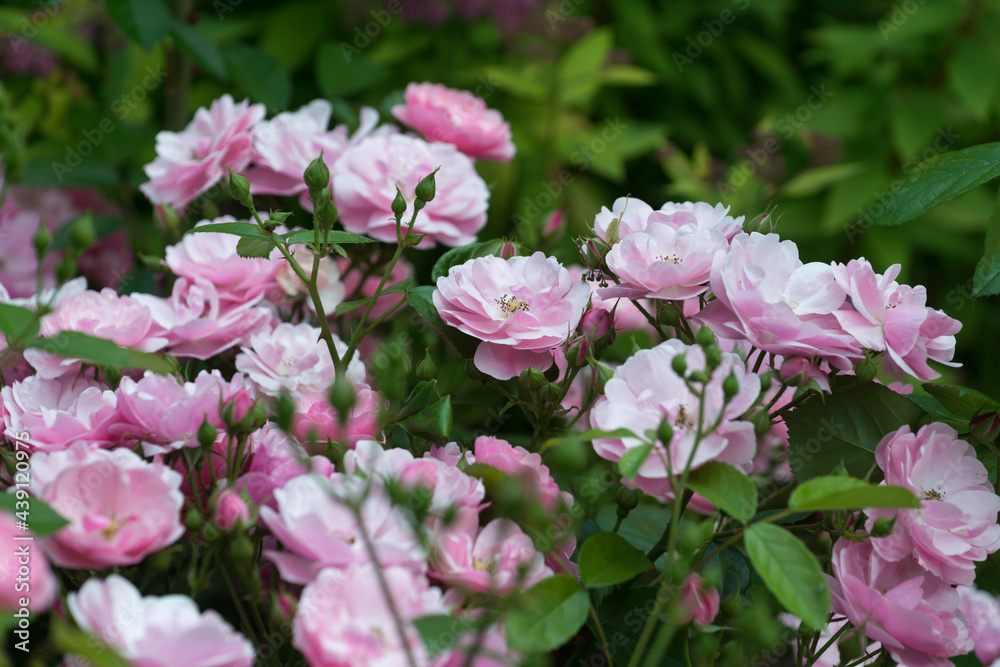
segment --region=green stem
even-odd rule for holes
[[[821,648],[810,656],[805,667],[812,667],[818,658],[836,642],[846,631],[852,627],[849,623],[845,623]]]
[[[229,574],[224,565],[218,569],[222,572],[229,592],[233,599],[235,604],[246,634],[252,639],[251,631],[252,627],[241,600],[237,592],[234,584]],[[263,634],[262,639],[266,637],[266,634]]]

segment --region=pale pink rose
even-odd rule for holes
[[[448,143],[427,143],[415,137],[398,134],[385,136],[371,136],[348,148],[334,165],[333,182],[334,198],[342,226],[348,231],[367,235],[385,242],[396,242],[395,220],[390,208],[398,187],[408,205],[402,230],[412,215],[415,189],[419,181],[441,167],[435,176],[436,196],[418,214],[412,232],[428,234],[419,244],[419,248],[430,248],[439,243],[453,248],[475,242],[477,233],[485,226],[489,192],[484,181],[476,172],[471,160]]]
[[[493,467],[510,476],[519,478],[524,486],[524,493],[537,502],[548,512],[552,513],[558,511],[561,503],[571,506],[574,500],[569,493],[561,491],[552,476],[548,467],[544,465],[540,454],[531,452],[519,446],[513,446],[507,441],[491,436],[479,436],[474,443],[475,462]]]
[[[121,575],[113,574],[103,581],[97,578],[88,579],[77,592],[69,594],[67,600],[69,610],[77,624],[82,630],[99,638],[130,664],[148,667],[252,667],[256,653],[251,642],[237,632],[214,610],[200,612],[194,600],[184,595],[150,596],[143,597],[137,588]],[[68,655],[64,664],[68,667],[81,667],[92,664],[77,655]]]
[[[143,169],[150,179],[139,188],[153,204],[166,204],[181,211],[199,195],[228,176],[227,167],[237,174],[246,167],[254,155],[252,127],[265,117],[265,107],[260,104],[251,105],[247,99],[237,105],[228,93],[213,102],[210,109],[198,108],[192,122],[181,132],[160,131],[156,138],[156,159]]]
[[[321,339],[321,330],[306,323],[295,325],[288,323],[279,323],[272,331],[263,331],[250,335],[250,347],[241,347],[242,352],[236,357],[236,369],[245,374],[252,385],[265,394],[275,396],[285,391],[296,397],[312,392],[324,393],[333,385],[336,373],[326,342]],[[345,377],[356,386],[366,383],[366,371],[364,365],[356,355],[350,360]],[[348,346],[334,334],[333,339],[339,356],[346,354]]]
[[[480,257],[451,268],[448,275],[438,279],[433,302],[444,322],[482,341],[475,354],[475,366],[481,371],[500,380],[512,379],[528,368],[546,370],[553,364],[553,351],[565,343],[570,333],[577,327],[589,297],[589,288],[585,283],[573,281],[568,271],[554,258],[537,251],[529,257],[513,257],[506,260],[493,256]]]
[[[711,274],[711,291],[717,298],[709,303],[696,318],[698,322],[709,325],[716,334],[724,338],[747,340],[756,347],[767,352],[788,357],[818,355],[843,371],[852,367],[852,360],[861,360],[862,350],[854,338],[842,332],[833,313],[843,305],[846,295],[836,281],[831,266],[819,263],[803,264],[798,257],[798,249],[792,241],[781,241],[776,234],[763,235],[755,232],[734,236],[729,253],[716,255]]]
[[[331,406],[326,393],[314,392],[308,393],[294,399],[296,410],[292,424],[293,433],[300,442],[307,443],[317,442],[321,445],[325,445],[328,439],[352,449],[359,440],[368,440],[380,436],[379,413],[385,406],[385,401],[379,394],[365,385],[355,385],[355,403],[350,409],[347,422],[342,426],[336,409]]]
[[[716,588],[707,586],[700,575],[695,572],[691,572],[685,578],[680,589],[678,605],[682,612],[680,623],[684,624],[694,622],[703,626],[710,623],[718,613],[720,602],[720,593]]]
[[[363,269],[357,262],[353,263],[344,258],[337,258],[337,263],[340,274],[340,279],[343,283],[348,300],[355,300],[367,298],[374,295],[384,273],[384,269],[369,275],[362,276]],[[384,294],[377,299],[369,315],[369,322],[373,322],[386,313],[394,306],[405,299],[405,295],[400,293]],[[413,276],[414,272],[412,265],[403,259],[399,259],[393,269],[383,289],[383,293],[389,288]],[[359,315],[364,312],[365,306],[361,306],[353,312]],[[373,256],[373,260],[378,256]]]
[[[119,296],[109,287],[99,292],[89,290],[61,299],[53,311],[42,317],[40,336],[51,337],[62,331],[76,331],[109,340],[121,346],[134,348],[146,352],[155,352],[166,347],[168,340],[157,332],[150,309],[140,301],[128,296]],[[63,357],[36,349],[27,349],[24,354],[25,358],[36,370],[41,377],[54,378],[78,373],[82,362],[78,359]]]
[[[33,243],[33,239],[41,223],[41,216],[36,210],[24,210],[9,196],[0,205],[0,282],[6,289],[10,296],[17,298],[28,298],[37,291],[38,259]],[[51,266],[52,262],[48,262],[44,272],[43,289],[51,289],[55,284],[55,278]]]
[[[718,229],[707,229],[688,224],[677,228],[664,223],[652,223],[644,230],[629,235],[613,246],[606,257],[608,268],[625,283],[597,290],[602,299],[618,297],[683,300],[693,298],[707,291],[714,258],[728,249],[728,241]]]
[[[336,307],[345,300],[346,288],[342,282],[337,262],[331,257],[320,258],[317,274],[317,289],[323,309],[327,317],[335,316]],[[302,299],[311,312],[315,313],[315,308],[307,287],[298,276],[287,261],[276,262],[281,267],[276,275],[276,282],[284,294],[291,299]],[[293,252],[293,257],[306,275],[311,276],[315,255],[309,250],[297,250]]]
[[[207,359],[238,345],[246,345],[254,334],[272,329],[277,319],[271,311],[258,305],[263,295],[243,303],[227,303],[221,299],[214,285],[207,280],[201,278],[190,281],[184,277],[175,281],[170,298],[166,299],[147,294],[134,294],[133,299],[149,308],[152,313],[156,333],[168,339],[168,350],[173,356]]]
[[[543,555],[537,551],[530,537],[524,534],[515,522],[504,519],[494,519],[481,529],[476,526],[446,530],[435,539],[436,544],[430,560],[430,575],[452,586],[475,593],[493,591],[502,595],[516,589],[523,590],[554,573],[546,566]]]
[[[166,248],[164,263],[172,272],[193,282],[203,279],[211,283],[215,288],[221,301],[228,303],[233,302],[240,304],[253,300],[277,286],[275,278],[280,268],[280,263],[272,260],[281,256],[277,249],[272,250],[272,258],[244,258],[237,254],[238,237],[231,234],[198,231],[186,233],[179,243]],[[196,229],[204,229],[211,225],[237,221],[231,216],[223,216],[210,221],[204,220],[197,224]]]
[[[834,313],[843,329],[853,336],[863,348],[887,353],[889,366],[926,382],[941,376],[927,364],[929,359],[949,366],[960,366],[950,362],[954,354],[955,335],[962,327],[961,323],[940,311],[926,307],[926,289],[922,286],[913,287],[898,284],[894,279],[899,274],[900,264],[892,265],[885,275],[876,274],[871,264],[863,259],[850,261],[847,265],[833,263],[834,277],[850,298],[850,303]]]
[[[278,505],[274,495],[275,490],[281,488],[291,479],[312,473],[327,478],[334,472],[332,463],[327,457],[318,455],[310,457],[300,445],[269,422],[261,429],[251,435],[249,441],[250,459],[242,474],[235,482],[234,489],[239,492],[245,492],[256,507],[266,505],[277,512]],[[221,457],[212,457],[224,463],[226,452],[225,441],[222,441]],[[225,476],[224,467],[219,476]]]
[[[360,125],[354,135],[349,137],[347,126],[339,125],[332,130],[327,130],[332,114],[332,105],[325,99],[316,99],[294,112],[284,112],[255,126],[253,133],[256,151],[255,164],[246,174],[253,193],[287,196],[302,195],[303,205],[308,203],[308,190],[304,180],[304,173],[309,164],[322,154],[324,162],[331,172],[336,161],[347,147],[372,133],[379,120],[378,112],[368,107],[361,108]]]
[[[987,666],[1000,658],[1000,600],[995,596],[972,587],[964,586],[957,587],[960,597],[959,608],[968,620],[971,636],[975,644],[975,652],[981,663]]]
[[[358,519],[347,503],[361,501],[361,515],[364,528],[372,542],[380,564],[385,568],[396,564],[421,573],[426,566],[424,550],[406,519],[390,501],[387,493],[376,483],[366,484],[362,478],[335,473],[329,478],[310,475],[296,477],[274,492],[278,507],[277,512],[266,506],[261,509],[261,518],[284,547],[282,551],[266,550],[264,555],[276,564],[282,578],[291,583],[304,584],[314,580],[323,568],[333,567],[342,569],[370,561]]]
[[[411,621],[420,617],[449,613],[440,590],[429,585],[426,576],[401,567],[383,565],[383,579],[402,623],[403,637],[386,598],[379,578],[372,565],[362,565],[345,570],[326,568],[303,591],[293,624],[293,646],[303,653],[310,667],[404,667],[408,662],[406,646],[418,665],[427,665],[428,657],[423,642]]]
[[[947,667],[952,664],[947,657],[965,654],[973,649],[968,623],[959,608],[960,597],[955,588],[925,570],[911,559],[892,562],[882,559],[869,542],[852,542],[843,538],[834,545],[832,558],[833,576],[826,575],[830,586],[833,613],[845,615],[855,627],[864,625],[866,637],[880,642],[896,661],[909,667]]]
[[[227,488],[219,493],[215,500],[214,520],[217,526],[223,531],[229,531],[235,528],[251,525],[251,512],[244,498],[239,493]]]
[[[71,523],[45,540],[45,547],[53,562],[62,567],[99,570],[111,566],[135,564],[179,539],[185,530],[179,519],[184,498],[180,490],[182,475],[159,463],[148,463],[129,449],[91,450],[79,442],[66,451],[49,453],[37,452],[31,458],[31,493],[51,506]]]
[[[230,382],[225,381],[218,370],[208,371],[202,370],[193,382],[180,383],[177,378],[147,372],[139,381],[123,377],[116,393],[122,422],[113,426],[111,430],[129,445],[141,441],[145,456],[161,454],[184,447],[198,447],[198,428],[205,421],[217,429],[225,429],[220,413],[224,405],[235,399],[238,393],[249,394],[243,379],[238,372]],[[241,402],[248,403],[253,401],[247,394]]]
[[[111,428],[120,421],[116,394],[104,385],[90,379],[68,376],[53,380],[32,376],[1,389],[5,434],[12,442],[16,439],[24,443],[33,451],[56,451],[66,449],[76,442],[93,447],[109,447],[117,442]]]
[[[22,539],[34,537],[29,533],[17,527],[19,521],[9,511],[0,511],[0,542],[4,547],[0,552],[0,611],[16,611],[25,606],[34,614],[46,612],[56,599],[58,591],[58,581],[52,571],[38,539]],[[30,507],[30,498],[25,498],[28,504],[17,507],[18,511],[25,507]]]
[[[625,483],[661,500],[670,501],[675,495],[670,480],[671,474],[680,474],[689,464],[692,470],[709,461],[722,461],[749,473],[756,450],[756,437],[752,423],[739,419],[756,402],[760,392],[760,381],[756,375],[747,371],[741,359],[733,353],[722,353],[722,363],[712,372],[704,389],[703,411],[699,409],[700,399],[691,392],[684,379],[673,371],[672,360],[682,354],[687,362],[687,376],[696,371],[707,372],[704,350],[698,345],[686,346],[678,340],[671,339],[651,349],[639,351],[617,368],[605,387],[605,396],[599,398],[589,413],[592,427],[609,431],[624,427],[641,437],[649,430],[656,431],[665,417],[674,428],[671,443],[655,442],[653,449],[639,469],[636,479]],[[644,444],[639,438],[598,438],[593,441],[594,449],[603,458],[616,462],[628,451]],[[727,402],[724,397],[723,384],[731,372],[738,379],[739,391]],[[695,450],[700,421],[704,432]],[[717,421],[721,422],[716,429],[710,429]]]
[[[517,151],[511,140],[510,126],[504,121],[501,113],[487,107],[485,101],[469,92],[451,89],[440,84],[428,83],[409,83],[404,94],[405,105],[395,105],[390,111],[398,120],[421,133],[428,140],[452,144],[471,158],[509,162]]]
[[[959,439],[955,429],[941,423],[932,423],[922,427],[914,434],[907,425],[885,436],[875,449],[876,461],[885,474],[884,484],[905,486],[921,499],[921,508],[912,510],[867,510],[869,531],[877,518],[898,517],[892,532],[888,537],[872,538],[872,545],[882,558],[893,561],[915,559],[923,567],[952,584],[971,585],[975,577],[975,564],[1000,548],[1000,525],[996,522],[1000,508],[1000,498],[995,494],[985,466],[977,458],[973,445]]]
[[[618,235],[621,240],[633,233],[644,231],[653,223],[663,223],[677,228],[687,224],[693,224],[700,229],[714,229],[720,232],[727,240],[731,240],[742,228],[743,216],[735,218],[728,215],[729,209],[721,204],[713,205],[703,202],[664,203],[659,210],[655,210],[644,201],[630,197],[620,197],[614,201],[611,211],[605,207],[595,216],[594,228],[596,235],[603,240],[607,240],[607,233],[615,219],[619,220]]]

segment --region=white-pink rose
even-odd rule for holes
[[[11,441],[18,440],[26,444],[31,450],[52,451],[63,450],[76,443],[97,447],[108,447],[117,442],[111,428],[120,421],[116,394],[104,385],[90,379],[68,376],[57,379],[45,379],[38,376],[31,376],[1,389],[5,434]]]

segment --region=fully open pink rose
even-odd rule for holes
[[[553,364],[553,351],[564,343],[577,326],[589,297],[589,288],[585,283],[572,281],[570,273],[554,259],[538,251],[529,257],[513,257],[506,260],[492,256],[476,258],[451,268],[448,275],[438,279],[433,302],[444,322],[482,341],[475,354],[475,367],[490,376],[504,380],[514,377],[527,368],[547,369]]]
[[[370,561],[358,520],[348,503],[357,502],[363,497],[361,515],[364,528],[373,544],[380,563],[383,567],[400,565],[421,573],[425,568],[425,553],[411,527],[390,501],[387,494],[378,483],[366,484],[362,478],[335,473],[329,479],[311,475],[296,477],[274,492],[278,507],[277,512],[268,507],[261,508],[261,517],[283,546],[282,551],[268,550],[264,554],[277,565],[283,579],[291,583],[304,584],[314,579],[326,567],[347,568],[353,565]]]
[[[107,387],[93,380],[69,376],[52,380],[32,376],[0,389],[3,405],[4,433],[12,441],[17,440],[26,444],[31,450],[52,451],[64,450],[76,443],[97,447],[109,447],[117,440],[111,428],[120,421],[116,394]]]
[[[451,248],[475,242],[477,233],[485,226],[489,193],[485,183],[475,170],[472,161],[448,143],[431,143],[406,135],[371,136],[348,148],[334,165],[333,182],[334,198],[344,229],[388,242],[396,242],[395,220],[390,207],[398,188],[408,205],[403,228],[412,215],[416,184],[440,167],[435,178],[437,195],[418,214],[412,232],[427,234],[418,247],[425,248],[434,247],[438,242]]]
[[[161,463],[148,463],[128,449],[92,450],[79,443],[65,451],[49,453],[39,452],[31,457],[31,493],[51,506],[71,523],[44,541],[46,549],[54,563],[62,567],[99,570],[111,566],[137,564],[147,556],[175,542],[185,532],[179,516],[185,501],[180,490],[182,476]]]
[[[484,100],[469,92],[450,89],[440,84],[428,83],[409,83],[404,94],[405,104],[394,106],[391,111],[398,120],[418,131],[428,140],[453,144],[462,152],[472,158],[508,162],[515,155],[515,147],[511,140],[510,126],[504,121],[500,112],[488,108]]]
[[[608,231],[614,229],[617,220],[617,237],[623,240],[633,233],[644,231],[652,224],[659,223],[678,228],[691,223],[700,229],[713,229],[721,233],[729,241],[742,229],[743,217],[734,218],[728,215],[729,209],[721,204],[713,205],[703,202],[664,203],[659,210],[655,210],[644,201],[630,197],[620,197],[614,201],[611,211],[604,206],[595,218],[594,230],[601,239],[608,240]]]
[[[58,582],[51,569],[38,540],[29,533],[17,527],[19,522],[12,513],[0,509],[0,542],[4,547],[0,552],[0,611],[6,612],[19,610],[22,606],[21,599],[27,599],[29,610],[34,613],[40,613],[48,610],[56,599],[59,587]],[[25,507],[30,508],[30,498],[25,505],[16,506],[19,512]]]
[[[925,570],[910,558],[892,563],[881,558],[869,542],[852,542],[842,538],[834,545],[832,562],[834,576],[828,576],[834,613],[843,614],[856,626],[864,626],[866,637],[880,642],[896,661],[909,667],[947,667],[952,664],[948,657],[966,654],[974,648],[966,618],[959,609],[960,597],[955,588]]]
[[[255,652],[252,643],[237,632],[215,611],[200,612],[194,600],[182,595],[152,596],[142,597],[138,589],[124,577],[112,573],[105,581],[91,577],[77,592],[68,594],[67,603],[73,618],[82,630],[97,637],[131,664],[150,667],[250,667],[254,664]],[[79,656],[69,655],[65,664],[69,667],[82,667],[92,664]]]
[[[459,526],[454,530],[446,530],[435,539],[435,547],[431,560],[431,576],[458,588],[478,593],[489,591],[505,594],[516,589],[524,589],[554,573],[545,564],[543,555],[537,551],[530,537],[524,534],[517,524],[505,519],[495,519],[481,529],[476,526]]]
[[[149,181],[139,187],[153,204],[166,204],[178,210],[184,209],[192,200],[228,175],[227,167],[237,173],[247,166],[254,154],[251,128],[265,116],[265,107],[260,104],[251,105],[247,99],[237,105],[228,93],[213,102],[210,109],[198,109],[192,122],[181,132],[161,131],[156,138],[156,159],[144,168]]]
[[[401,667],[408,664],[406,646],[418,665],[427,665],[428,659],[424,643],[411,621],[416,618],[449,613],[440,590],[429,585],[425,575],[404,568],[383,565],[383,579],[402,623],[403,638],[391,607],[385,598],[379,577],[371,565],[356,566],[345,571],[331,568],[323,570],[303,592],[293,624],[293,645],[304,655],[310,667]]]
[[[868,530],[877,518],[898,517],[891,535],[872,539],[873,548],[883,558],[894,561],[915,559],[927,570],[953,584],[971,585],[975,577],[975,564],[1000,548],[1000,526],[997,522],[1000,500],[994,491],[985,466],[977,458],[972,445],[958,438],[957,432],[947,424],[933,423],[922,427],[914,434],[908,425],[885,436],[876,447],[876,461],[885,474],[885,484],[904,486],[921,498],[921,508],[911,510],[868,510]]]
[[[738,355],[723,352],[721,363],[710,375],[704,390],[703,410],[698,408],[702,401],[691,392],[684,380],[672,368],[673,359],[680,354],[686,358],[687,376],[696,371],[707,371],[704,350],[698,345],[686,346],[675,338],[650,349],[639,351],[615,370],[605,389],[605,395],[596,402],[590,412],[591,426],[609,431],[624,427],[641,437],[649,430],[656,432],[663,420],[668,419],[674,435],[669,444],[656,440],[652,451],[641,466],[634,482],[626,482],[661,500],[668,501],[675,497],[669,474],[679,474],[689,465],[693,469],[709,461],[723,461],[749,473],[756,450],[756,436],[752,423],[739,419],[756,401],[761,390],[758,375],[748,372]],[[644,444],[637,438],[597,438],[592,442],[599,457],[618,462],[626,452]],[[722,384],[731,373],[738,379],[738,391],[727,402]],[[695,449],[700,422],[704,434]],[[720,426],[712,429],[717,420]]]

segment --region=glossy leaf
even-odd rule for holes
[[[568,641],[579,631],[587,617],[589,606],[589,595],[581,588],[575,578],[563,573],[542,580],[519,596],[514,607],[507,613],[505,626],[508,646],[513,650],[528,653],[540,653],[554,650]]]
[[[883,486],[873,485],[852,477],[834,476],[822,476],[808,480],[795,489],[789,499],[789,508],[802,511],[829,510],[848,510],[872,508],[920,508],[920,500],[908,489],[898,486]]]
[[[500,239],[492,239],[452,249],[444,253],[437,261],[432,270],[431,281],[436,284],[438,279],[447,275],[452,267],[459,266],[472,259],[492,255],[499,255],[505,242]]]
[[[589,588],[607,587],[626,582],[652,568],[653,564],[648,560],[643,552],[615,533],[606,532],[594,535],[587,539],[580,548],[579,567],[581,581]]]
[[[788,531],[773,524],[752,524],[744,531],[744,541],[750,562],[768,588],[787,609],[813,628],[821,629],[826,627],[830,606],[830,592],[821,567],[815,555],[798,539]]]
[[[60,356],[79,359],[92,364],[122,368],[133,368],[149,370],[161,374],[170,374],[176,369],[167,359],[157,355],[119,346],[112,341],[87,335],[76,331],[63,331],[51,337],[36,339],[27,343],[27,347],[39,349]]]
[[[690,472],[687,482],[692,489],[722,510],[744,523],[750,522],[756,512],[758,500],[757,488],[747,475],[729,464],[712,461]]]

